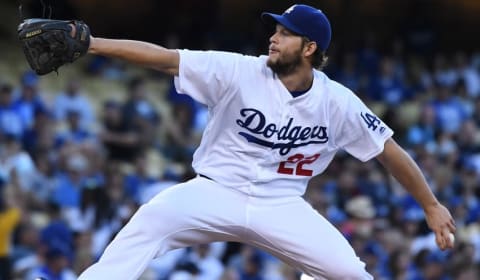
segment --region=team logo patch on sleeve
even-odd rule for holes
[[[365,113],[361,112],[360,115],[367,125],[370,130],[376,131],[378,127],[379,129],[380,134],[383,134],[386,129],[386,127],[382,125],[382,121],[376,116],[373,114],[367,112]]]

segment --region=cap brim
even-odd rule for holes
[[[276,14],[265,12],[261,14],[261,17],[262,21],[268,25],[274,26],[276,23],[280,24],[289,30],[299,35],[304,36],[300,30],[287,19],[284,16]]]

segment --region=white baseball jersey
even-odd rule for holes
[[[162,255],[173,249],[219,241],[244,242],[266,251],[292,266],[317,279],[373,279],[342,234],[302,198],[308,179],[324,170],[339,149],[344,149],[361,160],[366,161],[381,152],[385,141],[393,132],[375,116],[354,94],[319,71],[315,71],[312,89],[295,99],[266,65],[266,56],[254,57],[222,52],[180,51],[180,69],[175,81],[177,91],[188,94],[209,107],[210,118],[201,143],[194,156],[193,166],[196,171],[214,180],[198,177],[171,187],[159,193],[139,209],[106,249],[100,260],[80,275],[79,280],[102,279],[136,280],[153,257]],[[125,259],[125,252],[129,252],[129,257]]]
[[[385,141],[392,136],[393,131],[369,110],[360,99],[344,86],[330,79],[321,71],[313,70],[314,78],[312,87],[303,95],[294,97],[266,64],[267,56],[256,57],[226,52],[179,50],[180,58],[179,75],[175,79],[175,85],[178,92],[186,94],[209,107],[209,122],[204,132],[201,144],[194,154],[193,167],[196,172],[207,176],[224,185],[238,189],[253,196],[281,196],[302,195],[310,178],[324,171],[339,149],[343,149],[360,160],[366,161],[378,155],[383,149]]]

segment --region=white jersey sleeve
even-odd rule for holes
[[[213,107],[222,97],[229,92],[229,88],[234,80],[237,73],[238,63],[243,56],[239,54],[226,52],[214,51],[200,51],[178,50],[180,55],[179,74],[174,79],[174,81],[177,92],[189,95],[199,102]]]
[[[343,121],[340,122],[339,133],[336,138],[337,147],[346,151],[353,156],[362,161],[367,161],[378,155],[383,151],[385,142],[393,135],[393,130],[389,127],[379,118],[352,92],[346,88],[348,94],[347,94],[345,102],[345,108]]]

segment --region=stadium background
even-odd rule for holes
[[[15,36],[19,20],[18,1],[7,0],[0,3],[0,114],[0,274],[5,275],[10,267],[11,279],[31,279],[38,272],[59,272],[57,279],[71,279],[99,256],[106,244],[140,204],[161,190],[195,175],[190,168],[191,156],[205,124],[205,108],[174,91],[169,77],[131,65],[100,57],[87,56],[74,65],[62,67],[59,72],[38,78],[29,71]],[[386,174],[374,160],[363,164],[345,154],[339,154],[324,175],[311,180],[306,199],[321,213],[330,219],[349,240],[376,279],[479,279],[480,247],[480,129],[480,40],[476,33],[479,29],[480,2],[472,0],[421,0],[399,1],[375,0],[302,1],[320,8],[331,18],[334,42],[328,52],[330,63],[324,71],[353,90],[395,130],[395,137],[417,161],[439,199],[448,206],[455,218],[458,230],[455,249],[445,252],[438,251],[426,227],[421,210],[393,179]],[[96,36],[144,40],[175,48],[230,50],[255,55],[266,53],[270,30],[261,24],[259,13],[266,10],[280,13],[295,2],[291,1],[225,0],[132,1],[44,0],[52,9],[52,17],[64,19],[78,18],[87,22]],[[216,243],[177,251],[160,260],[152,262],[143,279],[178,279],[193,274],[202,279],[298,279],[299,274],[263,252],[235,243]],[[39,0],[22,1],[24,17],[41,17],[43,10]]]

